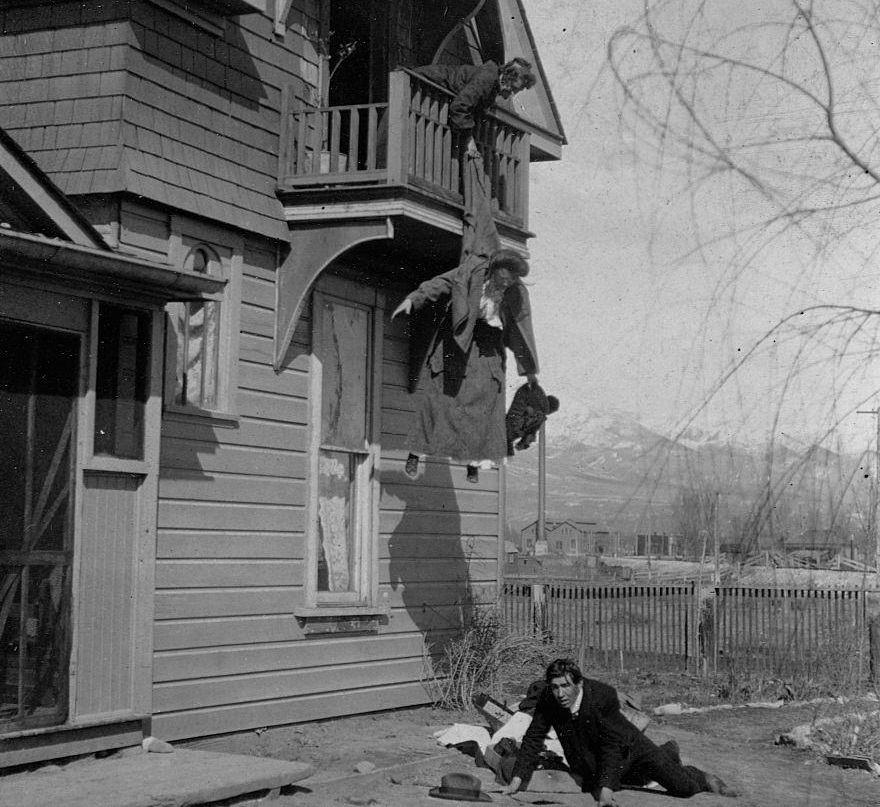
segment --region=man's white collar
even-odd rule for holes
[[[571,713],[576,715],[579,711],[583,697],[583,683],[579,687],[579,692],[577,697],[571,708]]]

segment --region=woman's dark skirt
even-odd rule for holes
[[[505,355],[501,330],[478,320],[475,327],[473,342],[465,355],[447,333],[435,349],[444,351],[443,371],[435,374],[427,361],[422,367],[418,384],[415,420],[407,441],[410,452],[448,458],[461,462],[477,461],[487,459],[500,462],[507,452],[505,420]]]

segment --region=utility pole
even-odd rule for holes
[[[718,512],[720,496],[720,492],[716,490],[714,500],[713,538],[714,550],[714,583],[717,587],[720,583],[720,550],[718,526]]]
[[[539,434],[538,469],[538,509],[536,529],[536,542],[545,540],[546,516],[546,452],[545,423],[541,424]]]
[[[880,504],[880,481],[880,441],[880,408],[870,410],[857,410],[857,413],[874,415],[875,421],[875,451],[874,474],[872,480],[870,511],[870,535],[873,540],[875,574],[880,582],[880,531],[878,523],[878,504]]]

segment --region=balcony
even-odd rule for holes
[[[288,95],[283,112],[279,173],[279,193],[290,221],[314,221],[324,218],[351,218],[377,210],[377,204],[409,218],[460,233],[463,199],[460,186],[460,138],[447,122],[451,93],[405,69],[390,73],[388,103],[325,107],[293,106]],[[518,118],[502,110],[486,113],[473,134],[482,152],[489,181],[499,230],[522,242],[527,238],[530,135]]]

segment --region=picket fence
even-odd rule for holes
[[[839,679],[841,685],[866,680],[870,656],[866,603],[870,593],[860,589],[783,588],[725,585],[702,587],[693,582],[673,584],[600,584],[569,580],[541,582],[508,579],[504,582],[501,603],[506,624],[513,630],[540,632],[550,641],[577,649],[583,660],[624,666],[649,665],[654,668],[677,669],[714,674],[730,671],[782,676],[797,674]]]

